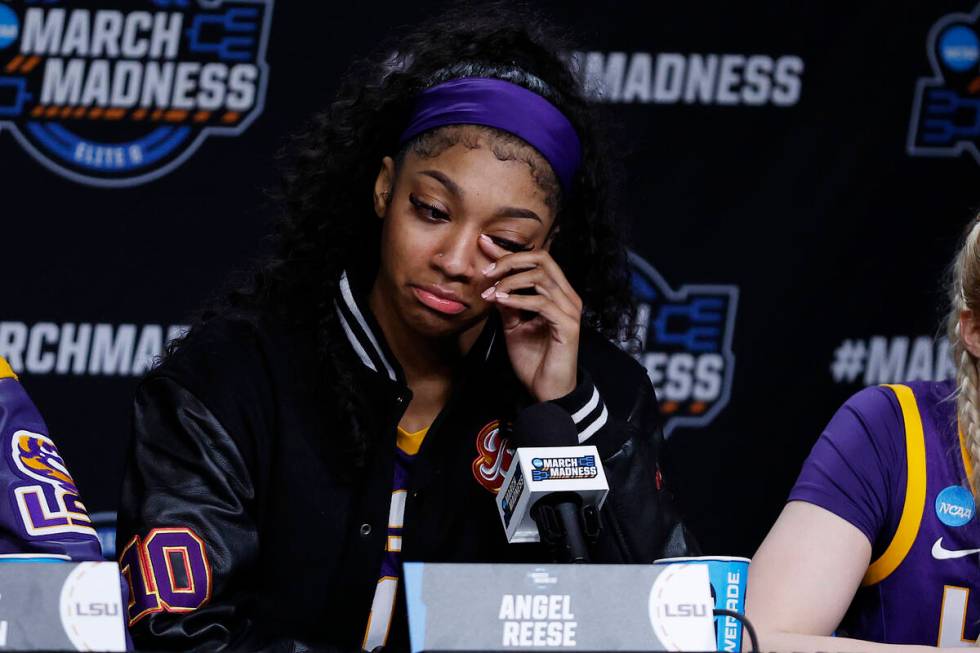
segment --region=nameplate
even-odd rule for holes
[[[412,653],[448,651],[566,650],[593,651],[703,651],[716,650],[708,566],[696,564],[636,565],[541,565],[404,563],[404,573]]]
[[[111,562],[14,562],[7,558],[0,565],[0,649],[29,650],[77,650],[126,651],[126,642],[118,566]]]

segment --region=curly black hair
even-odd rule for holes
[[[317,329],[324,381],[338,404],[338,433],[348,440],[333,443],[355,467],[362,463],[370,443],[365,441],[357,418],[367,409],[353,388],[345,338],[340,336],[333,301],[342,271],[377,259],[381,222],[374,218],[371,196],[383,156],[399,154],[398,140],[412,113],[418,92],[448,78],[477,75],[507,79],[547,97],[573,124],[582,142],[582,164],[566,197],[555,198],[558,230],[550,251],[585,304],[584,323],[611,337],[618,335],[632,315],[625,250],[620,239],[620,230],[607,209],[608,171],[594,112],[566,58],[570,45],[565,35],[550,27],[547,19],[527,9],[493,3],[479,7],[457,8],[393,36],[377,50],[376,56],[354,62],[341,81],[335,100],[295,137],[282,154],[287,164],[281,195],[284,207],[275,235],[275,254],[258,265],[254,275],[201,317],[203,321],[225,312],[247,308],[273,312],[292,323]],[[536,173],[539,184],[547,183]]]

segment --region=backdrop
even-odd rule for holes
[[[581,31],[582,48],[569,54],[601,107],[618,152],[618,210],[631,228],[635,290],[641,307],[642,360],[663,403],[670,461],[668,474],[687,519],[709,553],[751,555],[779,510],[807,452],[836,407],[862,385],[949,375],[945,345],[935,338],[942,313],[941,277],[960,233],[980,205],[980,4],[935,0],[849,3],[553,3],[555,19]],[[164,344],[226,277],[259,253],[275,211],[265,192],[276,187],[275,152],[313,111],[327,104],[341,72],[392,26],[420,20],[435,6],[425,2],[340,3],[257,0],[0,0],[0,229],[4,266],[0,312],[0,348],[42,411],[91,511],[111,533],[135,383]]]

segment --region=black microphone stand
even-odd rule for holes
[[[542,498],[531,508],[531,515],[538,526],[541,541],[549,547],[557,563],[590,563],[588,543],[597,541],[601,527],[598,509],[591,505],[584,505],[580,495],[569,492],[557,492]]]

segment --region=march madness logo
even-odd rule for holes
[[[268,78],[266,52],[274,0],[41,0],[20,2],[0,2],[0,131],[8,128],[25,150],[47,168],[76,182],[103,187],[135,186],[166,174],[185,162],[209,136],[238,136],[262,113]]]
[[[664,433],[666,437],[678,426],[701,427],[710,423],[729,402],[735,360],[732,343],[739,290],[735,285],[689,285],[673,291],[654,268],[635,253],[630,252],[632,290],[637,303],[635,339],[622,344],[645,368],[655,388],[665,422]]]
[[[598,471],[595,456],[589,455],[578,457],[550,458],[533,458],[532,463],[532,481],[592,479],[598,477]]]
[[[919,79],[916,89],[907,148],[910,155],[923,156],[956,156],[969,151],[980,163],[980,4],[971,14],[952,13],[942,17],[930,30],[927,41],[927,53],[934,76]]]

